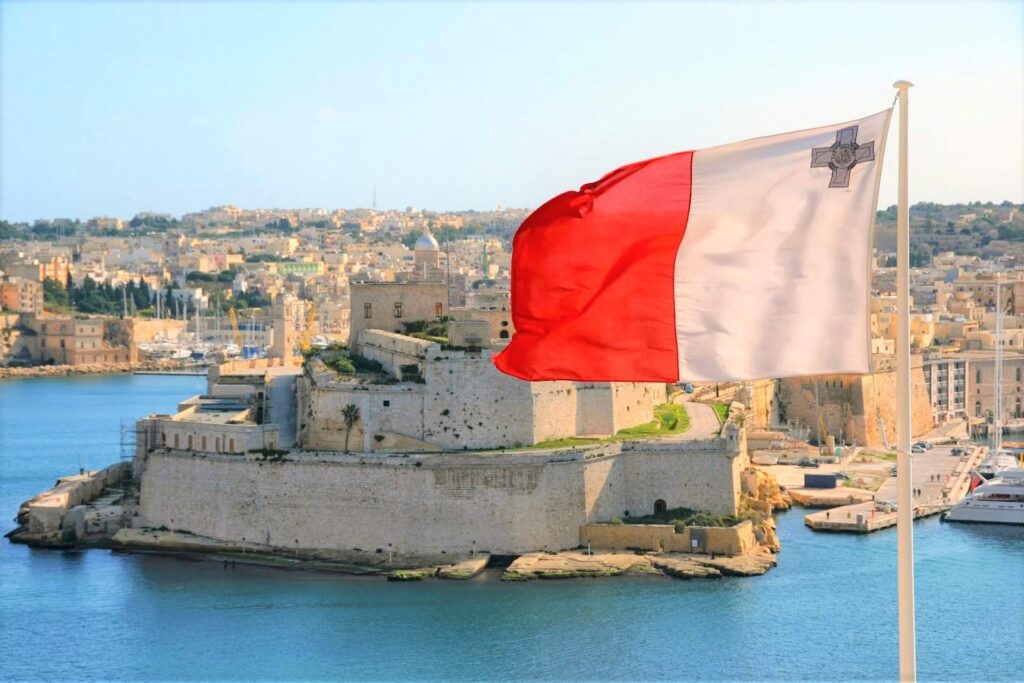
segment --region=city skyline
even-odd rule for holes
[[[715,6],[698,3],[671,5],[305,5],[301,13],[280,5],[75,3],[6,3],[2,6],[0,218],[7,220],[165,212],[176,215],[226,203],[247,207],[369,207],[376,192],[379,209],[416,207],[439,211],[533,206],[627,163],[648,157],[846,120],[884,109],[892,102],[891,81],[907,77],[918,85],[911,92],[911,201],[1024,201],[1021,64],[1023,7],[1019,3],[931,4],[823,5],[788,4]],[[891,155],[882,179],[879,207],[895,203],[895,166]],[[846,39],[836,32],[837,21],[850,28]]]

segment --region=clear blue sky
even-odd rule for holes
[[[248,207],[368,207],[375,186],[381,208],[484,209],[499,205],[529,207],[639,158],[856,118],[890,106],[893,81],[903,77],[917,83],[911,94],[911,189],[913,201],[1024,200],[1024,2],[798,3],[525,4],[457,3],[453,4],[9,2],[0,4],[0,217],[15,221],[46,217],[132,216],[139,210],[185,212],[227,203]],[[890,153],[880,204],[894,203],[896,156]]]

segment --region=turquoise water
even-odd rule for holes
[[[105,552],[38,551],[0,541],[0,679],[129,680],[456,679],[892,680],[897,667],[896,636],[895,531],[863,536],[820,535],[805,529],[799,510],[778,518],[783,550],[778,568],[759,578],[690,582],[660,578],[598,579],[507,584],[489,575],[467,582],[388,583],[381,580],[245,567],[225,570],[220,564]],[[916,525],[919,671],[921,680],[1021,680],[1024,676],[1024,529],[948,525],[931,518]],[[19,503],[80,466],[95,468],[117,461],[119,418],[172,409],[178,399],[202,390],[203,380],[194,377],[120,376],[0,381],[0,526],[6,533]]]

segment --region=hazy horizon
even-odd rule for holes
[[[229,203],[247,208],[370,207],[375,187],[379,209],[413,207],[437,211],[492,210],[497,206],[529,208],[620,166],[644,158],[858,118],[889,106],[900,77],[916,82],[910,93],[911,202],[1024,201],[1024,4],[1012,2],[959,3],[505,4],[209,3],[7,2],[0,4],[0,217],[7,220],[108,215],[128,218],[143,210],[179,215]],[[897,122],[893,118],[879,207],[895,204]]]

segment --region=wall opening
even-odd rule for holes
[[[666,513],[667,509],[666,501],[662,499],[657,499],[654,504],[654,514],[657,515]]]

